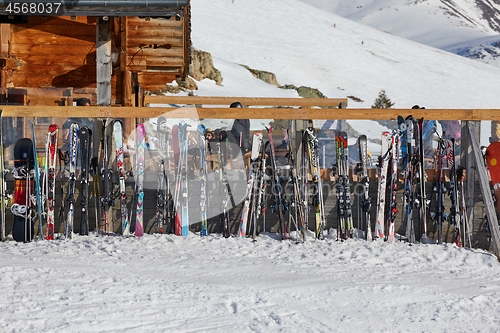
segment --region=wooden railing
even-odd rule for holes
[[[459,120],[468,121],[491,120],[500,120],[500,109],[377,109],[361,108],[333,109],[308,107],[304,108],[251,108],[183,107],[176,108],[168,107],[107,107],[97,106],[85,107],[63,106],[0,106],[3,117],[99,117],[122,118],[155,118],[162,115],[168,118],[185,119],[189,118],[230,119],[285,119],[306,120],[310,119],[319,120],[396,120],[398,115],[411,115],[416,118],[420,118],[436,120]]]
[[[485,199],[490,230],[495,230],[492,234],[493,250],[496,256],[500,259],[500,235],[495,212],[493,208],[490,187],[483,161],[480,152],[478,133],[474,130],[474,126],[478,126],[480,120],[500,120],[500,109],[385,109],[337,108],[347,105],[347,99],[313,99],[291,98],[252,98],[230,97],[179,97],[149,96],[147,102],[153,104],[212,105],[228,105],[237,100],[245,106],[261,106],[255,107],[234,108],[222,107],[139,107],[109,107],[93,106],[89,107],[57,106],[0,106],[1,117],[95,117],[124,118],[132,120],[136,118],[153,118],[163,115],[168,118],[186,119],[190,118],[235,119],[285,119],[306,120],[310,119],[321,120],[388,120],[397,119],[397,115],[436,120],[462,120],[462,162],[467,166],[467,193],[474,193],[475,170],[479,170],[480,183],[482,194]],[[470,222],[474,215],[474,195],[467,197],[466,207]],[[277,106],[293,106],[296,108],[286,108]],[[262,106],[273,106],[268,108]]]

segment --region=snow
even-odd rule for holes
[[[0,278],[2,288],[0,328],[3,332],[464,332],[497,332],[499,323],[497,312],[500,301],[500,266],[494,256],[481,250],[457,248],[453,245],[413,245],[354,239],[341,243],[330,239],[314,241],[311,234],[307,243],[296,244],[292,241],[277,241],[272,234],[261,234],[255,244],[248,239],[231,238],[225,239],[216,234],[202,238],[191,233],[187,238],[168,235],[146,235],[142,238],[123,238],[119,236],[76,236],[70,241],[36,241],[26,244],[9,242],[0,244],[2,264]]]
[[[0,284],[2,288],[0,326],[2,332],[359,332],[497,332],[500,322],[498,311],[500,300],[500,267],[494,255],[482,250],[458,248],[454,245],[417,244],[369,242],[359,239],[338,242],[331,236],[316,242],[310,232],[307,243],[297,244],[291,240],[279,241],[274,234],[262,233],[254,244],[250,239],[233,238],[225,239],[215,233],[203,238],[192,233],[186,238],[169,235],[146,235],[142,238],[124,238],[120,236],[76,236],[70,241],[36,241],[24,244],[12,242],[0,243]],[[221,70],[224,79],[222,88],[207,80],[199,82],[198,95],[293,97],[295,92],[276,88],[258,81],[238,64],[276,73],[279,84],[305,85],[317,88],[329,97],[357,96],[364,102],[350,102],[351,106],[369,108],[382,88],[399,108],[409,108],[416,103],[431,108],[497,108],[500,70],[367,27],[296,0],[192,0],[193,46],[212,53],[216,67]],[[382,127],[370,121],[352,121],[356,130],[379,139]]]
[[[422,0],[418,1],[386,0],[379,1],[365,0],[299,0],[303,2],[377,29],[420,43],[437,48],[495,66],[500,68],[500,52],[498,46],[500,39],[498,20],[500,5],[487,0],[456,0],[452,1],[440,0]],[[463,46],[457,48],[457,44]]]

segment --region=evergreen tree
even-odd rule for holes
[[[382,109],[386,108],[390,108],[394,106],[394,104],[389,98],[386,94],[385,90],[383,88],[379,93],[378,97],[375,99],[374,104],[370,107],[375,108]]]

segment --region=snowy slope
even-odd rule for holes
[[[370,107],[381,89],[385,89],[396,107],[403,108],[418,104],[431,108],[498,108],[496,95],[500,87],[498,69],[394,36],[324,11],[296,0],[277,0],[273,1],[255,0],[250,2],[217,0],[208,2],[199,0],[193,0],[192,46],[212,53],[217,68],[219,60],[247,65],[252,68],[266,70],[275,73],[280,84],[304,85],[317,88],[329,97],[355,96],[364,102],[349,101],[352,107]],[[252,94],[252,89],[245,89],[248,93]],[[203,89],[197,93],[203,95]]]
[[[500,67],[500,3],[486,0],[423,0],[419,1],[385,0],[381,1],[363,0],[301,0],[301,1],[352,20],[410,40],[458,54]],[[463,44],[459,49],[456,44]]]

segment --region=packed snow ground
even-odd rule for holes
[[[206,237],[190,234],[187,238],[168,235],[147,235],[142,238],[123,238],[119,236],[85,237],[77,236],[71,241],[35,241],[27,244],[10,242],[0,244],[1,267],[0,330],[4,332],[355,332],[498,332],[500,297],[500,266],[494,256],[481,250],[457,248],[453,245],[413,245],[354,239],[341,243],[330,238],[320,241],[311,239],[301,245],[291,241],[277,241],[272,234],[262,234],[255,243],[248,239],[233,238],[225,239],[216,234]]]

